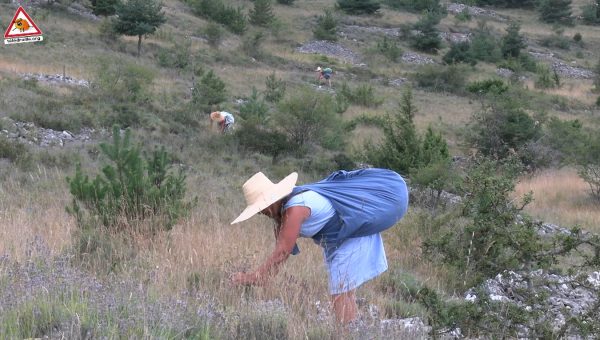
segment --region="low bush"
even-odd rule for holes
[[[330,9],[325,10],[323,15],[319,16],[317,19],[317,25],[313,31],[314,38],[320,40],[337,41],[337,21],[333,15]]]
[[[131,131],[127,129],[122,137],[119,127],[114,126],[113,131],[113,144],[101,143],[100,148],[110,162],[102,168],[101,174],[90,180],[89,176],[84,174],[81,165],[77,165],[74,177],[66,177],[73,199],[67,210],[75,216],[80,227],[95,223],[96,217],[102,225],[113,228],[122,229],[141,221],[152,220],[157,223],[150,226],[152,231],[155,227],[170,229],[176,221],[190,210],[193,202],[184,202],[185,190],[185,176],[181,170],[173,174],[169,160],[170,156],[164,148],[154,150],[150,155],[143,157],[139,146],[133,146],[131,142]]]
[[[435,65],[424,65],[412,76],[419,87],[427,88],[437,92],[460,93],[464,92],[467,75],[467,70],[463,67],[456,65],[443,66]]]

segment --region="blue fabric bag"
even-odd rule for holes
[[[392,170],[372,168],[349,171],[340,170],[331,174],[326,178],[318,182],[295,187],[290,195],[292,196],[308,190],[315,191],[328,199],[336,212],[335,216],[312,238],[329,250],[338,246],[346,239],[372,235],[383,231],[395,225],[408,210],[408,191],[406,183],[401,176]],[[294,255],[300,252],[296,244],[292,252]]]

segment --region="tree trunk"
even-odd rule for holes
[[[138,43],[137,56],[139,59],[140,55],[141,47],[142,39],[142,35],[139,35],[138,38]]]

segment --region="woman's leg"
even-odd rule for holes
[[[352,321],[356,319],[357,315],[357,308],[354,290],[352,290],[341,294],[332,295],[333,306],[337,321],[341,324],[345,325]]]

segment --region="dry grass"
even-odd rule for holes
[[[576,173],[573,169],[564,169],[560,170],[551,170],[538,174],[531,178],[524,178],[517,186],[515,192],[515,197],[520,197],[531,190],[534,194],[534,201],[526,208],[526,212],[544,221],[557,224],[567,228],[578,225],[588,230],[596,232],[600,232],[600,214],[599,203],[591,198],[588,193],[589,187]]]

